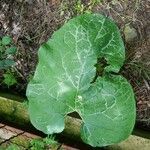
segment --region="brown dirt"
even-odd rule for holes
[[[12,69],[16,76],[18,81],[17,85],[12,87],[13,91],[20,92],[24,95],[27,84],[34,72],[37,62],[37,52],[40,44],[47,40],[52,34],[55,31],[66,21],[74,16],[78,13],[75,9],[76,4],[77,0],[69,0],[71,1],[63,0],[10,0],[1,0],[0,5],[0,37],[7,34],[12,36],[15,43],[18,49],[17,54],[15,58],[16,62],[16,66]],[[148,0],[104,0],[104,1],[90,8],[94,12],[98,12],[110,17],[115,20],[119,27],[125,42],[126,50],[126,62],[121,72],[131,83],[134,89],[136,97],[137,105],[137,121],[139,125],[150,129],[150,62],[150,1]],[[89,0],[84,0],[83,3],[85,7],[84,9],[89,9]],[[130,33],[126,33],[126,27],[130,27],[133,32],[131,36]],[[132,38],[127,38],[129,34]],[[2,79],[2,75],[0,75],[1,81]],[[2,70],[0,73],[3,74]]]
[[[26,88],[27,83],[32,75],[33,75],[37,61],[37,52],[39,45],[48,39],[52,33],[56,30],[63,24],[66,19],[70,18],[72,14],[71,14],[68,9],[65,13],[66,8],[62,8],[60,3],[56,1],[55,2],[37,1],[30,0],[26,1],[12,0],[5,1],[5,0],[1,2],[0,3],[0,22],[2,27],[1,28],[0,36],[2,36],[7,34],[12,36],[16,45],[18,49],[18,52],[15,59],[16,59],[16,66],[12,69],[16,72],[15,73],[18,78],[18,84],[12,88],[18,89],[17,90],[17,92],[23,91],[24,92]],[[60,14],[64,10],[64,14],[60,15]],[[67,4],[66,2],[67,5],[71,5],[71,3]]]

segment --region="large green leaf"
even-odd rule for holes
[[[134,95],[131,87],[127,81],[126,80],[126,79],[120,76],[109,75],[104,77],[98,78],[97,82],[94,83],[87,91],[83,93],[79,101],[79,109],[78,111],[84,123],[82,129],[82,137],[85,141],[91,145],[95,146],[96,145],[104,146],[122,141],[123,140],[128,137],[131,133],[135,122],[135,110]]]
[[[81,138],[87,143],[93,146],[102,146],[112,144],[121,141],[129,136],[133,128],[135,120],[135,108],[134,95],[131,86],[123,77],[116,75],[111,75],[111,72],[118,72],[123,64],[125,56],[124,46],[117,26],[109,19],[99,14],[84,14],[71,20],[53,34],[52,38],[46,43],[41,46],[39,50],[39,62],[36,69],[34,77],[29,84],[27,90],[27,94],[29,101],[29,112],[31,121],[34,126],[45,133],[50,134],[62,132],[64,128],[64,119],[67,114],[75,111],[79,113],[83,121],[83,126],[81,130]],[[108,65],[104,68],[102,77],[98,77],[94,83],[92,82],[95,76],[96,70],[94,66],[97,62],[97,58],[105,58]],[[104,65],[98,64],[102,66]]]

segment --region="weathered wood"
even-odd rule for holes
[[[13,123],[23,127],[27,129],[29,126],[29,128],[33,128],[30,122],[29,115],[27,110],[27,106],[23,103],[19,102],[19,100],[17,101],[15,101],[13,97],[5,98],[7,97],[0,96],[0,121],[5,121]],[[62,134],[72,139],[81,140],[80,137],[80,130],[82,122],[80,119],[75,118],[68,116],[67,115],[65,122],[65,130],[60,134]],[[134,130],[133,135],[135,132],[135,134],[146,137],[146,138],[150,138],[150,133],[148,132],[143,132],[142,130],[139,132],[136,131],[138,130]],[[116,146],[120,146],[119,147],[125,144],[125,145],[132,144],[127,140],[123,142],[114,146],[116,150]],[[130,141],[133,140],[134,142],[133,141],[134,145],[137,141],[137,137],[135,136],[130,136]],[[144,139],[149,144],[150,147],[150,140],[146,139]],[[142,140],[143,140],[143,138],[141,138]]]
[[[8,126],[4,124],[1,124],[0,122],[0,149],[2,150],[7,149],[8,146],[11,145],[15,144],[16,145],[22,150],[26,150],[29,146],[29,144],[31,140],[37,138],[35,139],[39,139],[42,137],[29,133],[19,129],[17,129],[13,127]]]
[[[12,100],[9,98],[5,98],[7,97],[0,96],[0,121],[7,121],[12,123],[16,123],[17,125],[26,126],[30,124],[29,117],[27,110],[27,108],[26,108],[24,103],[21,103],[17,101]]]
[[[31,131],[33,128],[33,127],[30,122],[29,115],[27,109],[27,105],[24,103],[19,102],[19,99],[17,99],[17,101],[11,99],[10,100],[10,95],[9,98],[8,98],[1,96],[0,97],[0,121],[4,121],[9,122],[15,124],[24,128],[30,127]],[[68,136],[73,139],[73,138],[78,139],[80,139],[80,134],[81,120],[76,118],[73,118],[69,116],[67,116],[65,120],[65,130],[61,133],[64,135]],[[14,97],[12,96],[11,96],[12,99]],[[21,99],[20,101],[22,101]]]
[[[143,138],[136,136],[131,135],[129,138],[122,142],[118,144],[109,146],[110,147],[106,147],[106,150],[149,150],[150,148],[150,140],[148,139]]]

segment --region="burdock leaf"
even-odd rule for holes
[[[87,143],[93,146],[103,146],[108,145],[122,141],[129,136],[133,128],[135,120],[135,104],[133,91],[129,83],[122,77],[118,75],[112,75],[111,72],[118,72],[123,64],[125,57],[125,49],[118,28],[110,19],[98,14],[84,14],[71,20],[58,30],[53,35],[48,41],[40,47],[38,55],[39,57],[39,61],[33,78],[29,84],[27,90],[27,96],[29,100],[29,111],[31,122],[37,129],[42,131],[47,134],[58,133],[64,131],[64,119],[66,115],[72,112],[78,112],[83,122],[83,126],[81,130],[81,138]],[[95,76],[96,72],[95,64],[105,67],[103,69],[102,77],[97,78],[94,83],[92,82]],[[101,59],[103,58],[107,61],[107,66],[97,63],[97,59]]]

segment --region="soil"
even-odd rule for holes
[[[37,54],[39,46],[49,38],[50,38],[53,32],[55,31],[68,20],[73,17],[81,13],[86,10],[94,12],[103,14],[110,17],[116,22],[119,27],[123,37],[126,48],[126,61],[120,73],[124,75],[129,81],[133,86],[136,98],[137,110],[137,125],[146,129],[150,129],[150,58],[150,0],[104,0],[94,5],[90,6],[90,0],[86,0],[82,1],[84,7],[82,12],[76,9],[77,4],[77,0],[0,0],[0,37],[3,37],[5,35],[10,35],[13,39],[18,51],[15,57],[16,65],[10,69],[15,75],[17,79],[17,84],[9,88],[8,88],[2,83],[4,70],[0,70],[0,76],[1,90],[11,90],[16,93],[20,93],[25,96],[25,91],[27,84],[32,77],[33,76],[38,59],[37,58]]]

